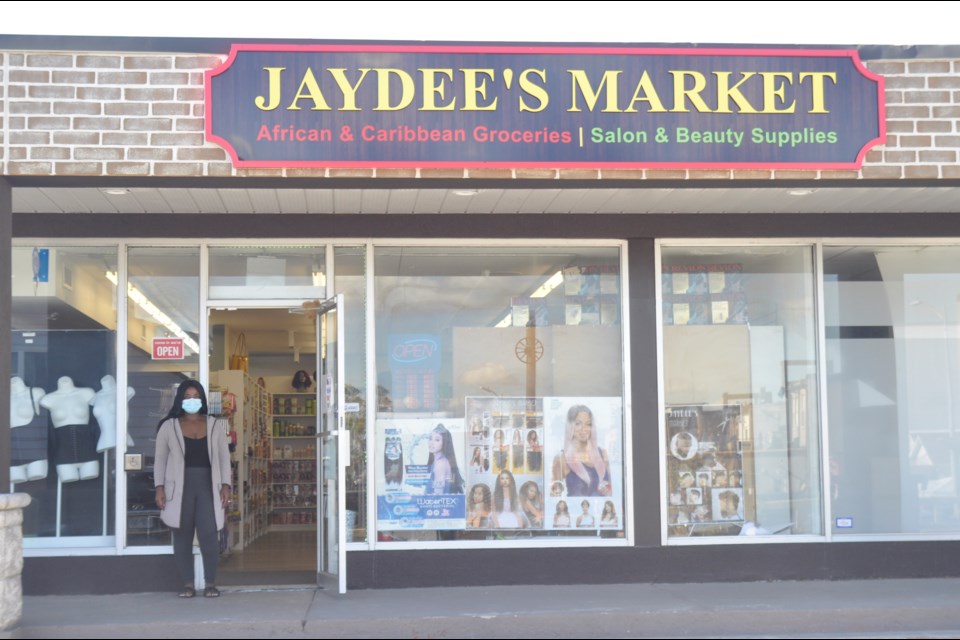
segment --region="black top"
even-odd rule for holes
[[[207,437],[196,439],[184,438],[186,451],[185,452],[185,467],[211,468],[210,460],[207,448]]]

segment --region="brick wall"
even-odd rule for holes
[[[870,70],[886,77],[887,129],[887,143],[868,152],[862,173],[863,178],[960,178],[959,154],[960,150],[960,60],[915,60],[911,61],[878,61],[868,64]]]
[[[34,52],[0,52],[0,110],[4,114],[0,139],[0,159],[4,175],[171,176],[246,176],[432,178],[649,179],[887,179],[960,178],[960,60],[870,61],[867,67],[887,78],[887,143],[870,151],[861,170],[820,171],[808,170],[614,170],[522,169],[234,169],[223,149],[204,141],[203,72],[220,64],[222,57],[206,55]]]
[[[7,53],[4,67],[6,92],[4,173],[12,175],[179,175],[183,176],[228,175],[233,171],[226,154],[217,147],[204,143],[203,96],[203,71],[220,63],[219,57],[201,56],[41,53]]]

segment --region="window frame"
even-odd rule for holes
[[[274,238],[256,241],[240,238],[61,238],[51,237],[14,237],[11,246],[103,247],[116,248],[118,281],[124,284],[128,279],[128,255],[130,249],[155,248],[198,248],[200,255],[201,360],[199,366],[201,383],[209,384],[208,340],[208,308],[240,301],[209,300],[209,248],[223,246],[316,246],[325,248],[328,267],[338,247],[362,248],[366,253],[366,376],[367,390],[376,389],[376,327],[374,250],[378,247],[446,247],[450,248],[525,247],[534,250],[569,247],[614,248],[619,252],[620,282],[620,318],[623,424],[623,538],[579,537],[574,538],[552,537],[506,540],[414,542],[377,540],[375,471],[373,456],[367,455],[367,541],[347,543],[347,550],[354,551],[382,549],[483,549],[577,547],[628,547],[634,545],[633,428],[631,409],[630,333],[628,240],[622,239],[563,239],[557,240],[482,238],[397,239],[345,238]],[[115,471],[114,535],[85,538],[48,538],[54,544],[25,544],[24,557],[170,555],[173,545],[126,546],[127,483],[121,460],[117,459]],[[117,285],[115,302],[117,310],[116,376],[119,389],[127,386],[128,375],[127,324],[127,300],[125,288]],[[367,451],[376,451],[375,433],[376,403],[367,402]],[[117,394],[117,438],[126,438],[128,414],[127,403]],[[288,302],[299,304],[301,300],[250,300],[251,304],[275,306]],[[331,267],[328,271],[329,287],[335,286],[334,272]]]

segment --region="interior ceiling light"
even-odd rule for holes
[[[106,189],[102,189],[102,192],[108,195],[117,196],[129,195],[131,193],[130,189],[124,188],[108,188]]]
[[[816,189],[792,189],[788,191],[788,195],[795,196],[806,196],[815,193]]]
[[[530,294],[530,298],[541,298],[545,297],[561,284],[563,283],[563,275],[562,271],[557,271],[546,281],[537,288],[534,292]]]
[[[151,301],[138,289],[132,284],[127,282],[127,296],[145,312],[161,325],[166,328],[169,333],[183,339],[185,349],[190,348],[196,353],[200,352],[199,344],[194,340],[177,324]],[[116,272],[107,270],[105,274],[106,279],[115,285],[118,285],[118,276]]]
[[[461,189],[459,190],[454,190],[453,194],[458,196],[467,197],[474,196],[478,194],[480,190],[472,189]]]
[[[543,298],[548,295],[564,282],[563,270],[558,270],[529,295],[530,298]],[[497,328],[504,328],[513,326],[513,322],[512,311],[508,311],[502,319],[494,325]]]

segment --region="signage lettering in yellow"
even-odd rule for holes
[[[262,67],[267,76],[267,95],[255,96],[254,103],[259,110],[314,111],[399,111],[415,105],[416,111],[498,111],[512,90],[516,89],[516,106],[520,112],[542,112],[551,101],[546,70],[527,68],[516,74],[513,69],[473,68],[420,68],[413,73],[397,68],[325,68],[320,74],[309,67],[293,82],[285,77],[286,67]],[[708,73],[686,69],[671,70],[656,79],[645,69],[637,79],[625,78],[623,70],[606,70],[600,73],[579,69],[567,69],[569,80],[569,112],[645,113],[792,114],[801,109],[808,114],[829,114],[828,87],[837,85],[837,72],[751,71],[715,71]],[[375,82],[376,87],[369,104],[362,104],[361,87]]]
[[[593,111],[601,104],[600,111],[607,113],[634,113],[639,111],[638,104],[646,103],[645,111],[651,113],[686,113],[692,110],[701,113],[734,113],[733,104],[739,114],[781,114],[795,113],[798,98],[804,91],[808,92],[810,107],[806,112],[812,114],[828,114],[829,110],[826,105],[826,82],[837,83],[836,72],[740,72],[739,78],[733,78],[734,71],[714,71],[709,75],[691,70],[671,70],[672,82],[672,102],[671,107],[665,107],[659,91],[645,70],[635,85],[629,101],[621,102],[621,71],[608,70],[598,79],[591,80],[586,70],[569,69],[571,103],[568,112]],[[760,104],[751,103],[743,93],[744,87],[760,82],[762,99]]]

